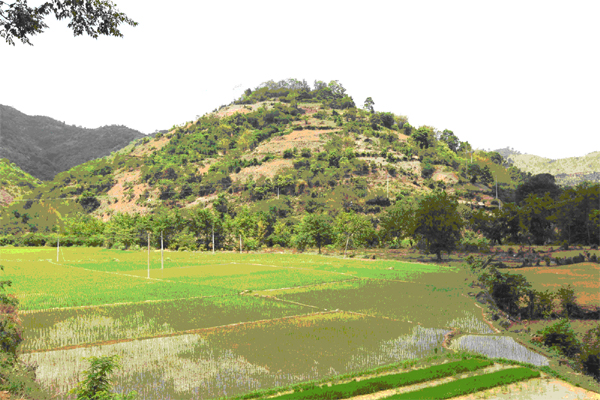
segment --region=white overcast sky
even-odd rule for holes
[[[48,17],[49,30],[32,38],[33,47],[18,42],[14,47],[0,41],[0,104],[9,105],[29,115],[45,115],[72,124],[93,128],[117,123],[148,133],[189,121],[239,97],[243,90],[271,79],[306,79],[312,86],[313,80],[339,80],[358,106],[369,96],[375,101],[375,109],[406,115],[413,126],[430,125],[440,130],[451,129],[462,140],[468,140],[475,148],[494,149],[509,146],[522,152],[553,158],[580,156],[600,149],[600,40],[600,1],[381,1],[357,2],[324,0],[295,2],[285,1],[114,0],[119,9],[140,24],[136,27],[123,26],[124,38],[102,37],[97,40],[84,36],[74,37],[64,22]],[[29,0],[31,6],[41,1]]]

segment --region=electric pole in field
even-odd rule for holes
[[[212,227],[212,250],[213,256],[215,253],[215,244],[214,227],[214,222],[213,220]]]
[[[150,234],[148,231],[148,237],[147,241],[148,247],[148,272],[147,276],[149,280],[150,276]]]
[[[386,196],[389,200],[389,171],[386,171]]]
[[[163,249],[163,233],[161,230],[161,270],[165,269],[164,268],[164,264]]]

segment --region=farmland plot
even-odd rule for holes
[[[520,268],[515,272],[522,275],[531,283],[533,288],[540,291],[549,290],[554,292],[561,288],[571,284],[575,292],[578,304],[585,306],[593,306],[600,307],[600,265],[596,263],[581,263],[572,265],[541,267],[534,267]]]
[[[312,305],[327,309],[337,309],[358,312],[376,316],[386,317],[408,322],[420,323],[427,327],[434,328],[460,328],[463,332],[482,333],[493,333],[489,327],[481,318],[481,311],[473,304],[472,300],[462,296],[462,291],[428,284],[380,280],[359,280],[353,281],[288,290],[264,291],[256,292],[257,295],[267,295],[304,304]]]
[[[94,271],[54,264],[48,260],[23,262],[2,261],[5,266],[5,278],[12,280],[13,284],[12,288],[18,296],[21,310],[29,310],[96,305],[164,299],[171,299],[204,296],[210,296],[235,293],[235,291],[221,288],[189,283],[142,279],[141,277]]]
[[[141,398],[164,399],[187,398],[210,398],[235,395],[263,388],[281,386],[381,365],[402,360],[419,358],[433,353],[435,348],[440,349],[446,330],[430,330],[403,323],[343,313],[324,313],[300,317],[295,317],[206,330],[195,334],[127,342],[103,346],[25,354],[23,358],[28,362],[38,362],[38,379],[57,393],[63,393],[75,384],[84,366],[80,358],[95,355],[120,354],[123,359],[123,373],[117,379],[117,388],[140,391]]]
[[[253,297],[236,295],[207,298],[184,299],[84,308],[64,309],[25,313],[21,315],[24,331],[23,351],[50,349],[83,344],[124,339],[132,339],[155,336],[236,323],[313,313],[314,309],[293,304],[270,301]]]
[[[492,357],[499,357],[521,362],[528,363],[539,366],[545,366],[549,365],[549,361],[546,357],[529,350],[515,341],[512,337],[502,336],[491,336],[469,335],[464,335],[452,341],[451,346],[453,348],[472,351]]]

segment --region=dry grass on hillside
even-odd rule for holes
[[[158,151],[167,144],[169,143],[170,139],[163,135],[163,136],[159,138],[154,140],[150,140],[149,142],[136,147],[131,154],[133,156],[141,157],[150,153],[154,151]]]
[[[289,168],[293,167],[293,161],[288,159],[275,159],[262,164],[263,165],[247,167],[242,169],[238,173],[230,174],[231,178],[234,182],[239,181],[244,182],[252,175],[255,180],[261,177],[269,178],[273,178],[279,171],[285,168]]]
[[[147,207],[140,206],[135,203],[139,196],[149,188],[149,184],[136,184],[136,183],[140,176],[140,171],[135,171],[131,172],[124,172],[121,174],[116,176],[116,184],[106,193],[110,196],[115,196],[115,198],[103,199],[99,212],[104,222],[108,221],[110,217],[107,213],[108,211],[126,213],[142,213],[147,211]],[[130,197],[125,194],[131,189],[124,187],[129,182],[134,183],[131,187],[133,190],[133,196]]]
[[[269,142],[262,143],[249,154],[243,156],[244,159],[252,159],[253,157],[262,156],[269,154],[282,155],[285,150],[296,148],[300,150],[304,148],[308,148],[312,150],[322,151],[326,141],[325,136],[332,131],[328,130],[301,130],[297,131],[294,131],[287,135],[275,137],[268,141]]]

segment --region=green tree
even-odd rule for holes
[[[353,211],[347,212],[341,211],[343,212],[338,213],[334,222],[334,229],[337,244],[344,247],[344,255],[345,257],[348,246],[364,246],[370,237],[372,237],[374,233],[373,225],[367,217],[361,214],[358,214]]]
[[[458,148],[460,144],[460,140],[459,139],[453,132],[453,131],[445,129],[440,136],[441,141],[446,143],[451,150],[455,153],[458,151]]]
[[[442,251],[450,252],[455,249],[461,237],[461,230],[464,224],[457,209],[458,203],[455,198],[451,197],[444,191],[434,191],[420,200],[415,213],[412,234],[416,239],[424,241],[427,251],[436,254],[438,260],[440,260]]]
[[[43,32],[48,27],[43,20],[50,14],[54,14],[57,20],[70,19],[68,27],[72,29],[75,36],[86,34],[96,39],[100,35],[123,37],[118,27],[123,23],[133,26],[138,24],[119,11],[111,1],[103,0],[56,0],[46,1],[38,6],[29,6],[26,0],[15,0],[12,2],[0,1],[0,35],[9,44],[14,45],[14,38],[31,45],[29,37]]]
[[[118,362],[119,356],[107,356],[95,357],[93,356],[88,358],[90,365],[90,369],[83,372],[88,375],[83,381],[79,382],[77,386],[69,391],[70,394],[75,394],[78,400],[133,400],[137,398],[137,393],[133,391],[125,395],[116,393],[111,393],[112,387],[112,383],[109,376],[115,370],[120,368]]]
[[[372,98],[368,96],[364,102],[363,108],[370,111],[372,113],[374,113],[374,104],[375,104]]]
[[[318,248],[319,254],[321,254],[321,247],[332,242],[333,235],[332,222],[331,218],[326,214],[316,214],[312,213],[304,216],[297,228],[297,234],[295,239],[296,245],[299,249],[303,249],[309,246],[316,245]]]
[[[432,128],[425,126],[420,127],[420,128],[413,132],[411,136],[419,146],[422,149],[426,149],[434,144],[434,137]]]
[[[381,218],[381,228],[379,232],[382,241],[393,245],[398,246],[402,239],[409,237],[412,233],[413,226],[412,223],[414,214],[418,204],[414,197],[403,197],[385,211]]]
[[[530,193],[523,203],[519,210],[519,224],[521,233],[526,241],[531,245],[533,243],[538,245],[542,245],[547,241],[552,238],[553,232],[552,225],[550,219],[551,213],[554,207],[554,201],[547,192],[542,198],[538,197]]]

